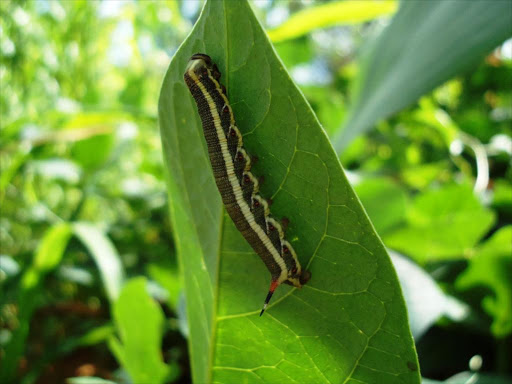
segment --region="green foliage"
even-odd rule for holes
[[[42,287],[42,281],[46,275],[59,264],[72,233],[71,228],[68,224],[59,224],[50,228],[43,238],[35,255],[31,266],[25,272],[22,277],[18,300],[19,322],[18,329],[14,332],[8,345],[7,346],[0,371],[0,381],[6,383],[15,382],[16,372],[18,361],[24,352],[25,341],[29,331],[30,320],[34,311],[38,304],[39,300],[39,292]]]
[[[136,278],[127,282],[124,286],[119,297],[113,307],[113,318],[121,340],[113,337],[109,340],[109,346],[122,366],[126,369],[134,383],[152,383],[159,384],[169,381],[170,368],[162,360],[160,348],[165,318],[161,308],[151,299],[146,290],[146,280],[142,278]]]
[[[403,1],[398,12],[388,27],[369,47],[356,83],[352,106],[348,116],[343,125],[343,130],[335,140],[335,148],[341,152],[355,137],[368,130],[378,121],[387,117],[412,103],[422,95],[456,74],[473,66],[487,53],[497,45],[512,35],[510,20],[512,5],[510,1],[493,1],[490,7],[488,1],[482,0],[467,2],[435,0],[431,1]]]
[[[7,364],[3,364],[0,377],[9,382],[14,381],[16,364],[23,352],[24,343],[29,331],[31,318],[34,311],[41,301],[38,291],[42,290],[44,277],[60,264],[72,234],[82,241],[89,250],[98,265],[108,297],[113,300],[118,296],[124,272],[116,251],[109,239],[92,225],[85,223],[63,223],[55,225],[48,230],[41,242],[32,264],[26,271],[21,280],[21,287],[18,300],[20,313],[18,329],[14,333],[6,350],[6,355],[10,358],[6,360]]]
[[[504,337],[512,332],[512,226],[506,226],[497,231],[493,236],[477,248],[474,256],[470,259],[469,266],[458,278],[455,286],[462,291],[480,285],[486,285],[494,294],[485,297],[482,303],[483,307],[494,319],[491,329],[497,337]]]
[[[260,26],[245,2],[209,1],[190,35],[173,58],[162,88],[159,107],[162,138],[169,175],[169,186],[176,243],[184,278],[193,375],[196,382],[356,382],[394,382],[397,376],[406,383],[419,383],[418,369],[401,293],[388,256],[343,174],[337,158],[310,109],[280,63]],[[196,107],[183,82],[183,73],[189,58],[194,52],[207,52],[219,66],[248,152],[260,158],[253,169],[256,175],[266,175],[261,194],[273,199],[272,211],[277,215],[289,217],[291,224],[287,234],[304,265],[311,270],[313,278],[302,290],[282,286],[262,318],[258,316],[269,282],[268,272],[225,214],[211,173]]]
[[[504,179],[500,179],[496,181],[494,188],[493,207],[498,210],[502,212],[510,220],[512,217],[512,183]]]
[[[93,134],[88,137],[88,135],[81,140],[75,142],[71,147],[71,154],[75,161],[85,169],[93,169],[104,165],[109,158],[111,154],[115,140],[114,131],[117,124],[124,116],[110,113],[82,113],[75,116],[67,122],[64,128],[66,130],[82,130],[86,129]]]
[[[124,275],[124,270],[118,253],[109,239],[95,227],[86,223],[75,223],[73,227],[75,235],[82,241],[95,261],[100,272],[107,296],[111,300],[115,300],[119,295],[123,281]]]
[[[188,128],[165,138],[179,150],[180,160],[173,162],[180,177],[170,180],[173,225],[169,221],[156,100],[168,63],[198,18],[201,1],[138,2],[40,1],[0,1],[0,373],[2,382],[41,383],[106,381],[129,384],[131,371],[169,372],[168,382],[191,383],[189,360],[206,371],[211,360],[222,357],[222,367],[239,364],[242,371],[231,374],[254,382],[278,375],[276,356],[282,357],[281,372],[295,371],[294,361],[329,377],[353,356],[346,350],[341,358],[321,352],[358,344],[344,317],[327,325],[320,313],[331,303],[314,287],[339,292],[354,286],[374,271],[389,277],[392,271],[373,268],[365,254],[350,266],[352,252],[339,253],[345,262],[325,271],[319,265],[328,248],[319,249],[310,267],[315,268],[313,279],[300,293],[281,286],[269,312],[252,323],[252,316],[229,317],[258,311],[268,286],[268,272],[222,214],[212,181],[193,104],[183,109]],[[279,1],[251,1],[263,25],[289,27],[293,36],[274,45],[277,52],[329,136],[339,138],[342,122],[368,123],[374,129],[360,131],[339,157],[348,177],[388,249],[390,238],[405,255],[389,250],[406,302],[423,376],[449,382],[508,382],[510,374],[510,245],[512,214],[512,169],[510,165],[512,128],[512,64],[509,41],[480,61],[478,56],[492,49],[511,2],[401,2],[395,19],[372,15],[393,3]],[[280,65],[262,60],[273,57],[252,16],[244,14],[231,30],[232,40],[196,41],[191,48],[206,49],[220,61],[232,100],[253,96],[233,105],[251,153],[261,157],[254,174],[266,176],[262,191],[268,198],[278,190],[272,212],[292,219],[289,233],[305,264],[314,253],[311,244],[323,231],[317,212],[324,203],[325,170],[317,172],[322,161],[335,166],[333,182],[341,176],[330,148],[306,106],[291,111],[292,101],[301,100]],[[131,331],[132,319],[139,298],[152,309],[150,363],[118,363],[108,341],[134,360],[133,348],[147,339]],[[367,311],[360,328],[370,327],[381,314],[363,292],[358,296],[341,296],[344,314]],[[331,225],[350,241],[364,235],[350,225],[357,217],[369,229],[357,203],[351,203],[356,213],[330,211]],[[113,315],[125,277],[145,278],[147,291],[160,303],[162,311],[139,284],[136,294],[124,297],[122,315]],[[295,150],[295,122],[309,121],[307,145],[322,143],[308,154]],[[175,91],[182,97],[172,100],[177,110],[191,99],[180,78],[189,52],[181,51]],[[311,326],[315,333],[328,332],[348,340],[292,336]],[[474,354],[482,356],[484,373],[464,372]],[[207,24],[218,29],[204,31],[210,38],[224,34],[222,19]],[[349,186],[340,191],[329,187],[329,198],[352,197]],[[176,263],[173,236],[185,258],[181,274]],[[271,103],[262,88],[268,79],[268,69],[273,69]],[[246,42],[261,42],[264,55],[254,58],[245,54],[261,49]],[[387,317],[384,327],[403,325],[403,318]],[[130,341],[113,339],[114,332],[127,332]],[[360,24],[348,10],[363,10]],[[263,120],[261,105],[266,102],[271,108]],[[293,155],[288,179],[279,186]],[[388,355],[377,364],[393,366]],[[232,48],[241,46],[244,53],[236,57]],[[440,76],[457,74],[442,85]],[[313,307],[298,300],[314,297]],[[190,304],[183,298],[182,285],[186,286]],[[239,350],[232,347],[240,340],[248,340]],[[303,192],[319,192],[298,201]],[[261,367],[249,373],[253,359]],[[296,24],[306,13],[309,23]],[[217,368],[215,378],[229,373]],[[423,35],[419,49],[411,46]],[[411,15],[420,8],[431,13]],[[194,317],[185,316],[191,304]],[[186,161],[201,157],[201,163]]]
[[[481,205],[474,195],[470,187],[466,185],[454,185],[445,186],[437,190],[432,190],[416,197],[407,215],[407,221],[404,226],[384,236],[385,243],[392,248],[405,252],[416,260],[421,263],[434,260],[467,257],[471,256],[474,246],[491,227],[495,220],[493,213]]]
[[[32,268],[27,271],[22,280],[22,286],[27,290],[31,289],[37,285],[42,277],[57,266],[59,264],[71,234],[70,226],[66,224],[61,224],[53,227],[49,230],[41,242],[34,259]]]
[[[408,196],[405,190],[396,183],[386,178],[380,178],[376,179],[368,179],[364,180],[360,183],[356,184],[355,190],[378,233],[382,236],[390,232],[394,227],[403,222],[406,217],[406,212],[408,201]],[[384,201],[387,209],[383,209],[383,203]]]
[[[0,98],[0,202],[1,208],[0,254],[23,273],[6,274],[0,267],[1,296],[0,301],[0,357],[3,382],[61,382],[78,372],[79,362],[69,363],[69,356],[88,352],[90,359],[85,362],[102,372],[115,371],[116,367],[108,349],[104,329],[109,329],[109,302],[118,296],[125,273],[139,275],[154,262],[176,268],[167,213],[155,99],[168,56],[160,45],[147,37],[162,38],[165,49],[178,45],[187,29],[187,24],[173,4],[174,12],[169,19],[167,4],[106,4],[90,2],[35,2],[1,1],[0,6],[0,80],[2,87]],[[129,60],[115,63],[114,48],[126,52],[127,46],[131,52]],[[137,34],[121,41],[117,37],[129,24]],[[175,328],[172,333],[175,340],[182,340]],[[137,53],[137,41],[145,55]],[[175,365],[176,353],[168,359]],[[138,38],[146,35],[146,45]],[[86,340],[97,332],[100,336]]]
[[[367,2],[349,0],[347,1],[336,1],[311,7],[297,12],[284,23],[278,27],[268,31],[268,36],[273,42],[277,42],[298,37],[310,32],[315,29],[328,27],[340,24],[355,24],[371,20],[377,17],[394,13],[397,7],[397,1],[393,0],[374,2],[367,1]]]

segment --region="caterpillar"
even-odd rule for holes
[[[232,109],[228,101],[226,88],[219,82],[221,74],[217,66],[207,54],[197,53],[190,58],[184,75],[184,79],[196,103],[201,121],[215,180],[225,208],[237,228],[263,261],[271,275],[270,287],[259,316],[263,314],[274,292],[279,285],[284,283],[300,288],[310,279],[311,274],[308,270],[303,271],[293,248],[285,238],[283,226],[270,215],[269,202],[260,196],[258,179],[251,173],[251,158],[244,148],[241,132],[236,125]]]

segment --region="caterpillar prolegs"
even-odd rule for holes
[[[260,315],[264,312],[275,290],[280,284],[285,283],[299,288],[309,280],[311,275],[309,271],[303,271],[293,248],[285,238],[282,226],[270,215],[269,202],[259,195],[258,180],[251,172],[251,159],[243,147],[242,135],[236,125],[232,109],[226,95],[226,89],[219,81],[221,75],[217,67],[208,55],[199,53],[192,56],[187,66],[184,79],[197,105],[203,128],[214,177],[227,212],[237,228],[263,261],[271,274],[270,288]]]

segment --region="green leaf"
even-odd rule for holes
[[[362,65],[353,99],[354,103],[343,126],[343,130],[335,142],[335,148],[340,152],[356,137],[374,126],[376,122],[389,116],[412,103],[421,96],[455,75],[476,65],[482,57],[512,34],[512,25],[509,20],[512,10],[512,2],[499,0],[490,2],[485,0],[465,1],[451,1],[434,0],[430,1],[402,1],[398,12],[391,23],[369,48]]]
[[[0,174],[0,203],[3,205],[7,187],[18,171],[20,167],[22,167],[30,158],[30,151],[21,149],[16,154],[9,156],[6,160],[2,159],[2,171]]]
[[[474,251],[474,247],[480,239],[490,228],[496,219],[492,211],[482,206],[475,196],[470,186],[452,184],[433,190],[429,190],[416,198],[407,214],[407,223],[398,229],[384,235],[384,242],[389,247],[400,251],[415,259],[419,263],[436,260],[469,257]]]
[[[493,192],[493,197],[492,206],[499,211],[502,211],[509,221],[512,217],[512,183],[505,179],[497,179],[494,181]]]
[[[377,231],[381,235],[400,223],[405,220],[406,214],[407,195],[405,190],[389,179],[381,178],[379,179],[368,179],[356,184],[354,188],[373,223]]]
[[[486,296],[482,303],[484,310],[492,316],[494,320],[491,326],[491,331],[498,337],[504,337],[512,332],[512,226],[509,225],[500,229],[488,240],[478,248],[475,255],[470,261],[469,266],[459,277],[456,282],[456,287],[461,290],[465,290],[477,286],[484,285],[490,288],[494,294]]]
[[[405,306],[397,279],[389,258],[346,178],[335,153],[308,104],[285,70],[246,1],[207,1],[192,32],[173,58],[162,87],[159,105],[159,112],[175,240],[184,285],[190,334],[189,341],[193,380],[198,383],[260,383],[264,382],[337,383],[419,383],[417,358],[407,321]],[[270,274],[225,213],[214,181],[196,106],[182,78],[190,55],[201,51],[211,56],[219,67],[248,153],[259,156],[253,168],[255,175],[265,175],[265,182],[261,187],[262,196],[273,198],[272,211],[276,217],[287,217],[291,220],[286,236],[293,244],[303,266],[310,269],[313,277],[300,291],[288,286],[279,287],[267,311],[259,318],[259,313],[270,283]]]
[[[416,189],[421,190],[427,189],[429,185],[443,179],[442,174],[447,172],[450,166],[448,158],[444,160],[432,163],[425,163],[405,168],[401,170],[401,177],[407,184]]]
[[[62,223],[50,228],[42,240],[39,246],[33,262],[33,268],[41,275],[47,273],[55,268],[60,263],[71,234],[70,226],[66,223]],[[25,284],[26,289],[30,284]]]
[[[381,16],[391,14],[395,12],[397,7],[397,2],[393,0],[377,1],[366,1],[348,0],[346,1],[336,1],[307,8],[298,12],[291,16],[288,20],[278,27],[267,32],[272,42],[277,42],[298,37],[308,33],[315,29],[329,27],[334,25],[362,23]]]
[[[162,361],[161,343],[165,318],[162,310],[146,291],[146,280],[142,278],[134,278],[124,285],[120,295],[113,308],[113,317],[121,340],[112,337],[109,341],[109,346],[120,363],[130,375],[134,383],[152,383],[156,384],[165,382],[170,371],[168,366]]]
[[[112,152],[115,142],[114,129],[125,116],[119,113],[97,113],[84,113],[76,114],[66,125],[63,133],[67,135],[68,140],[77,141],[71,146],[72,158],[86,169],[94,169],[104,164],[109,158]]]
[[[110,300],[114,300],[118,297],[124,278],[124,270],[118,253],[110,239],[95,226],[87,223],[76,223],[72,225],[74,233],[86,247],[90,253],[98,267],[105,289],[107,295]]]
[[[321,122],[323,127],[329,136],[337,132],[339,126],[343,120],[346,108],[345,102],[341,96],[341,93],[326,87],[308,86],[302,86],[301,88],[315,113]],[[282,56],[278,50],[280,57]]]
[[[10,341],[5,349],[0,370],[0,382],[5,383],[15,382],[18,365],[18,361],[24,352],[25,345],[25,341],[27,337],[33,312],[38,304],[42,281],[45,276],[60,263],[63,255],[72,233],[70,225],[66,223],[62,223],[53,226],[46,232],[40,243],[31,266],[25,272],[21,280],[18,302],[18,316],[19,324],[18,328],[14,330]]]

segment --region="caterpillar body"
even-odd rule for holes
[[[280,284],[285,283],[300,288],[311,278],[310,272],[302,269],[294,249],[285,238],[284,231],[280,223],[270,215],[269,202],[259,195],[258,180],[251,172],[251,158],[243,147],[242,135],[236,125],[232,109],[227,98],[225,87],[219,82],[221,73],[208,55],[196,53],[190,59],[183,77],[196,103],[201,120],[215,180],[227,212],[237,228],[263,261],[271,274],[270,288],[259,316],[263,314],[275,290]]]

